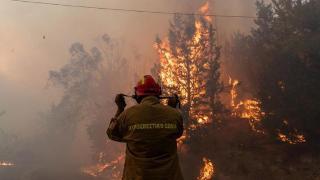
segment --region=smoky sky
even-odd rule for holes
[[[46,110],[53,102],[59,99],[60,91],[45,88],[48,77],[48,71],[63,66],[70,58],[68,50],[72,43],[79,42],[89,49],[94,46],[98,46],[98,39],[106,33],[113,37],[121,40],[125,44],[124,51],[136,51],[140,54],[143,61],[155,61],[156,53],[152,46],[157,35],[165,37],[172,15],[165,15],[127,12],[119,12],[76,8],[60,7],[13,2],[8,0],[1,0],[0,6],[0,111],[5,110],[6,114],[0,117],[0,126],[14,132],[29,132],[32,128],[38,112]],[[48,0],[47,2],[106,7],[177,12],[193,12],[205,1],[183,0],[163,0],[159,1],[141,0],[91,0],[87,1],[71,0]],[[255,15],[254,0],[211,0],[210,5],[210,13],[215,14],[238,15]],[[237,31],[248,32],[253,24],[252,20],[217,18],[218,32],[222,36],[227,36]],[[146,68],[143,73],[149,73]]]

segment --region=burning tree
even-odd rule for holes
[[[219,58],[219,49],[216,44],[214,36],[215,36],[215,30],[213,27],[211,18],[204,16],[187,16],[175,15],[169,29],[168,38],[162,40],[157,37],[155,46],[159,54],[159,77],[166,92],[170,94],[177,93],[181,96],[182,109],[187,121],[188,119],[187,125],[192,128],[211,122],[213,117],[213,113],[216,112],[219,104],[219,99],[218,95],[222,89],[222,85],[219,79],[220,75],[219,70],[220,65]],[[208,11],[208,3],[199,10],[204,14]]]
[[[222,90],[223,85],[220,79],[220,50],[217,45],[215,39],[215,30],[212,23],[213,19],[207,16],[187,16],[175,15],[169,29],[168,37],[163,39],[157,37],[155,47],[159,55],[159,64],[155,66],[154,72],[158,75],[166,94],[172,94],[177,93],[181,99],[181,109],[186,121],[185,126],[186,132],[181,141],[188,141],[188,150],[193,151],[194,149],[193,157],[182,157],[184,161],[183,165],[185,169],[191,168],[188,170],[188,177],[196,179],[198,174],[194,170],[194,164],[200,162],[205,154],[202,150],[200,154],[196,149],[197,145],[190,146],[190,142],[199,143],[196,139],[201,137],[203,132],[198,130],[213,126],[208,126],[221,110],[222,105],[219,99],[219,95]],[[205,170],[201,170],[201,175],[200,179],[211,179],[214,173],[211,165],[210,168],[205,167]],[[206,15],[209,9],[209,4],[205,3],[199,10],[201,14]],[[212,165],[209,159],[207,163]],[[181,142],[180,141],[179,146],[183,146]]]
[[[273,0],[271,5],[261,2],[257,3],[259,17],[255,22],[257,27],[253,29],[251,34],[247,35],[237,35],[234,39],[233,46],[230,51],[233,57],[233,64],[238,66],[232,68],[241,72],[243,79],[248,81],[252,86],[253,92],[261,102],[261,110],[266,114],[261,122],[264,128],[271,134],[282,141],[292,144],[300,143],[306,141],[313,144],[319,144],[319,139],[320,135],[319,128],[319,105],[320,99],[319,90],[320,78],[319,63],[319,42],[320,26],[319,21],[320,3],[316,0],[310,0],[306,1],[300,0]]]

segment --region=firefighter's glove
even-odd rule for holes
[[[115,98],[115,102],[117,105],[119,110],[125,110],[123,109],[127,106],[126,105],[125,99],[123,94],[117,94]]]
[[[179,98],[177,94],[174,94],[174,96],[169,98],[168,101],[168,106],[170,106],[174,108],[176,108],[180,106],[180,103]]]

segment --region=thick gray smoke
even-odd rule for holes
[[[135,81],[144,74],[148,74],[156,59],[156,54],[152,46],[157,35],[165,37],[172,15],[142,14],[97,11],[82,9],[73,9],[20,4],[9,2],[0,2],[0,10],[3,14],[0,19],[4,26],[0,30],[0,161],[14,162],[14,166],[0,166],[0,179],[73,179],[77,178],[90,179],[91,177],[81,173],[80,169],[92,162],[92,155],[102,148],[108,148],[107,152],[112,153],[123,147],[116,144],[106,146],[103,144],[99,146],[100,140],[106,139],[104,132],[95,133],[95,127],[88,128],[92,122],[99,121],[101,126],[106,126],[108,120],[112,115],[114,109],[113,100],[114,95],[120,92],[131,93]],[[174,1],[168,0],[151,2],[147,0],[123,2],[114,0],[109,2],[91,1],[82,5],[90,5],[136,9],[145,9],[166,11],[195,12],[206,1]],[[255,16],[254,0],[217,0],[210,2],[211,14],[240,15]],[[252,19],[245,19],[217,18],[218,40],[222,42],[236,31],[248,32],[253,23]],[[81,3],[76,0],[69,3]]]

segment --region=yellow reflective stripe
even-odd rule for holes
[[[141,124],[137,124],[131,125],[129,126],[129,130],[144,129],[177,129],[177,125],[172,123],[143,123]]]

